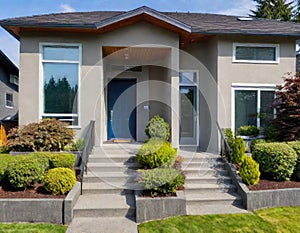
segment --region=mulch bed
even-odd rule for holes
[[[2,184],[2,186],[0,186],[0,198],[46,198],[59,199],[63,199],[67,196],[65,195],[53,195],[49,193],[43,188],[42,184],[38,184],[38,183],[32,187],[25,190],[14,190],[10,188],[5,184]]]
[[[250,185],[248,186],[249,190],[255,191],[260,190],[265,190],[278,189],[295,188],[300,188],[300,182],[294,181],[285,181],[281,182],[273,181],[262,179],[262,181],[261,179],[257,185]]]

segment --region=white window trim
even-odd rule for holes
[[[279,64],[280,60],[280,45],[278,44],[269,44],[251,43],[233,43],[233,49],[232,62],[235,63],[244,63],[263,64]],[[236,57],[236,47],[239,47],[237,46],[244,47],[266,47],[275,48],[275,61],[257,60],[237,60]]]
[[[261,112],[260,111],[261,105],[261,91],[276,91],[276,85],[274,84],[248,84],[234,83],[232,84],[231,93],[231,129],[234,133],[235,131],[235,91],[237,90],[252,91],[256,91],[258,92],[257,97],[257,113]],[[257,127],[260,128],[260,118],[257,118]],[[275,115],[275,111],[274,109],[274,113]]]
[[[40,59],[39,66],[39,119],[42,120],[44,116],[45,117],[50,116],[48,117],[55,116],[64,116],[68,117],[73,116],[77,116],[78,118],[78,125],[72,125],[68,127],[71,128],[76,128],[80,129],[81,127],[81,100],[80,96],[81,90],[81,76],[82,54],[82,44],[78,43],[58,43],[40,42],[39,45],[39,61]],[[78,107],[78,114],[48,114],[44,113],[44,75],[43,64],[44,62],[53,63],[77,64],[78,64],[78,89],[77,94],[78,104],[77,109]],[[46,46],[59,46],[74,47],[78,47],[79,51],[79,60],[77,61],[54,60],[44,60],[43,57],[43,47]]]
[[[9,109],[13,109],[14,108],[13,105],[14,107],[13,100],[11,102],[12,102],[12,106],[8,106],[7,103],[7,95],[11,95],[12,97],[12,99],[15,99],[13,97],[13,93],[9,92],[5,92],[5,107]]]

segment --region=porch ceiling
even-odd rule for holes
[[[109,56],[108,58],[109,60],[126,61],[149,61],[162,60],[169,57],[171,52],[171,48],[167,48],[145,47],[122,47],[110,46],[106,46],[104,47],[103,48],[103,56],[105,57]]]

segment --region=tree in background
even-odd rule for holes
[[[294,10],[294,21],[298,23],[300,22],[300,0],[297,0],[295,4],[296,4]]]
[[[299,74],[294,76],[289,76],[284,78],[284,84],[277,86],[276,96],[274,102],[273,106],[275,107],[276,111],[276,117],[273,121],[276,128],[279,132],[279,140],[285,141],[300,140],[300,78]]]
[[[251,13],[250,15],[251,17],[260,18],[275,19],[285,21],[292,21],[293,17],[294,10],[293,1],[281,0],[253,0],[257,5],[257,9],[255,10],[251,10],[252,15]]]

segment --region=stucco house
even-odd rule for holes
[[[263,126],[265,120],[259,118],[262,112],[272,114],[273,110],[269,107],[274,95],[275,86],[282,83],[282,76],[287,72],[295,72],[295,41],[300,37],[300,24],[253,18],[197,13],[159,12],[147,7],[142,7],[126,12],[106,11],[63,13],[6,19],[0,21],[1,26],[20,41],[20,65],[19,120],[20,125],[46,118],[53,117],[70,123],[80,136],[85,130],[90,120],[96,120],[96,146],[115,138],[124,138],[142,141],[146,139],[144,129],[149,119],[154,115],[159,114],[169,122],[171,127],[171,141],[175,147],[191,145],[196,146],[205,151],[213,151],[218,149],[218,135],[216,121],[222,126],[234,128],[248,124]]]
[[[18,82],[19,70],[9,58],[0,50],[0,121],[9,119],[17,114],[18,110]]]

